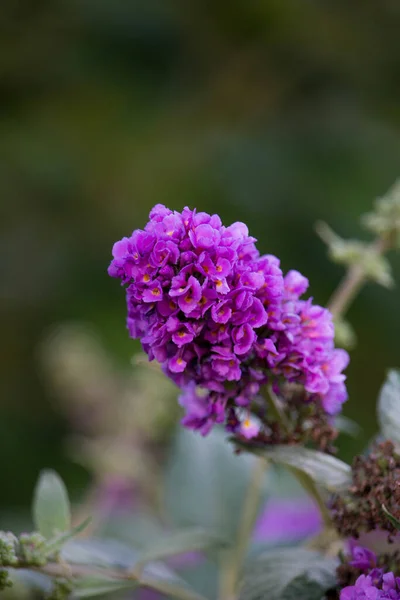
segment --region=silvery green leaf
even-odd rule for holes
[[[342,415],[335,416],[334,425],[339,431],[339,432],[344,433],[356,439],[360,434],[362,430],[359,424],[351,419]]]
[[[161,562],[153,562],[146,564],[140,574],[139,582],[141,586],[145,586],[161,592],[168,596],[184,600],[205,600],[203,596],[199,594],[171,569]]]
[[[244,575],[239,600],[295,600],[321,600],[327,590],[336,587],[336,570],[338,561],[324,556],[317,552],[301,548],[297,549],[285,549],[267,552],[261,555],[249,565]]]
[[[151,561],[163,559],[167,557],[187,553],[185,552],[215,550],[220,549],[227,545],[226,541],[211,532],[198,528],[189,528],[162,535],[156,542],[152,542],[141,554],[139,558],[139,563],[143,565]]]
[[[132,569],[136,563],[139,555],[137,550],[128,545],[118,541],[109,539],[94,538],[70,539],[63,547],[61,551],[61,558],[67,563],[92,566],[103,568],[108,568],[126,570]]]
[[[89,517],[81,523],[74,527],[69,531],[60,534],[49,540],[46,544],[45,550],[48,555],[52,553],[56,552],[68,541],[83,531],[90,524],[91,518]]]
[[[330,491],[336,491],[348,485],[351,479],[351,467],[342,461],[330,455],[318,451],[312,450],[299,446],[292,446],[279,445],[266,448],[253,447],[251,451],[275,463],[295,468],[305,472],[313,481],[314,483],[323,487]]]
[[[86,598],[98,596],[112,592],[117,592],[123,590],[132,590],[138,587],[138,583],[134,580],[122,579],[115,579],[100,575],[96,576],[84,577],[77,580],[73,594],[73,598]]]
[[[159,578],[144,575],[140,581],[140,585],[147,587],[160,592],[165,595],[171,597],[176,598],[179,600],[206,600],[204,596],[198,593],[182,580],[178,582],[163,578]]]
[[[228,443],[226,433],[216,427],[206,438],[181,427],[177,434],[170,461],[166,471],[165,490],[165,499],[166,513],[176,528],[198,526],[228,541],[234,541],[238,527],[238,516],[242,508],[254,463],[257,459],[249,453],[235,455],[232,445]],[[270,490],[270,481],[271,473],[266,472],[261,502],[265,501]]]
[[[391,369],[389,372],[385,382],[382,387],[379,394],[377,411],[378,413],[378,421],[383,435],[386,439],[390,439],[396,443],[400,444],[400,370]]]
[[[97,529],[101,537],[119,540],[133,546],[138,549],[143,550],[164,535],[165,531],[165,524],[161,523],[154,515],[141,511],[136,511],[133,513],[124,513],[112,514],[108,516],[107,520],[100,524]]]
[[[34,492],[33,509],[33,515],[35,526],[40,533],[48,539],[53,537],[58,533],[67,531],[71,529],[71,513],[70,504],[66,488],[62,480],[56,472],[49,470],[41,472]]]
[[[279,600],[320,600],[329,588],[334,588],[335,586],[334,576],[330,573],[323,573],[321,574],[317,568],[315,572],[311,571],[300,575],[293,579],[283,592]]]
[[[52,582],[51,578],[41,573],[27,569],[10,569],[9,572],[13,585],[12,589],[16,592],[15,598],[31,598],[32,591],[37,591],[42,595],[46,595],[50,593],[52,586]],[[2,592],[1,598],[6,592]]]
[[[171,569],[161,562],[149,562],[137,569],[139,554],[136,549],[115,540],[92,538],[70,540],[62,549],[61,558],[70,564],[86,565],[93,568],[109,569],[119,573],[118,581],[136,582],[140,586],[149,587],[181,600],[205,600],[198,594],[180,577]]]

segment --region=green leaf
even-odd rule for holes
[[[329,589],[335,587],[335,578],[330,574],[323,574],[321,578],[319,573],[309,572],[311,573],[305,573],[293,579],[283,592],[280,598],[282,600],[321,600],[322,595]]]
[[[239,600],[285,600],[320,600],[327,590],[336,586],[336,570],[338,563],[336,559],[326,557],[317,552],[301,548],[296,549],[285,549],[266,553],[257,558],[246,570],[240,593]]]
[[[75,536],[82,532],[89,524],[91,521],[91,516],[84,520],[84,521],[67,532],[54,537],[47,542],[45,549],[48,555],[54,552],[59,551],[64,544]]]
[[[136,582],[140,586],[149,587],[179,599],[186,600],[205,600],[198,594],[180,577],[170,568],[160,562],[147,563],[136,575],[136,567],[138,560],[138,552],[133,548],[115,540],[90,538],[70,540],[62,549],[61,554],[62,559],[72,565],[85,565],[89,568],[95,568],[110,569],[119,573],[118,581]]]
[[[145,565],[138,580],[141,586],[149,587],[170,596],[184,600],[205,600],[203,596],[199,594],[171,569],[161,562],[153,562]]]
[[[157,541],[152,543],[141,555],[136,568],[151,561],[158,560],[171,556],[177,555],[193,551],[203,551],[222,548],[227,546],[227,542],[223,540],[215,534],[206,531],[199,528],[191,528],[174,532],[160,537]]]
[[[41,472],[34,492],[33,509],[33,517],[35,526],[42,535],[47,538],[52,538],[58,533],[71,530],[71,517],[70,504],[67,491],[63,482],[56,472],[49,470]]]
[[[180,600],[206,600],[203,596],[199,594],[180,578],[176,577],[172,578],[168,577],[159,577],[154,575],[144,573],[140,579],[140,585],[142,586],[149,587],[162,593],[168,596],[171,596]]]
[[[330,455],[298,446],[290,446],[279,445],[266,448],[252,447],[251,451],[256,454],[262,456],[275,463],[280,464],[303,471],[313,480],[315,484],[320,485],[330,491],[336,491],[348,485],[351,479],[351,467],[342,461]]]
[[[111,539],[89,538],[79,538],[70,540],[64,545],[61,551],[61,557],[67,563],[105,568],[125,570],[132,570],[138,559],[138,553],[136,549],[121,542]]]
[[[225,432],[216,428],[205,438],[181,427],[176,436],[171,458],[166,473],[164,497],[167,516],[176,528],[196,526],[212,532],[229,542],[235,540],[238,528],[238,516],[242,508],[254,463],[257,459],[249,453],[235,454],[232,445],[228,443]],[[271,473],[264,478],[261,504],[265,501],[270,489]]]
[[[329,526],[331,523],[331,516],[328,508],[325,501],[313,480],[304,470],[298,469],[294,467],[288,466],[286,468],[294,473],[296,477],[301,484],[303,488],[316,503],[319,509],[324,522],[325,526]]]
[[[32,592],[38,592],[38,597],[41,598],[46,597],[50,594],[52,587],[52,580],[47,576],[41,573],[27,569],[10,569],[9,572],[13,585],[12,589],[13,593],[11,597],[20,600],[24,599],[31,600],[33,595]],[[4,593],[3,591],[1,597],[3,600]]]
[[[383,435],[386,439],[390,439],[396,443],[400,443],[400,371],[392,369],[388,373],[387,378],[381,389],[378,400],[378,405],[377,409],[378,415],[378,421]]]
[[[120,579],[116,579],[100,576],[92,576],[88,577],[80,578],[77,582],[74,588],[73,596],[79,598],[87,598],[102,595],[111,592],[115,592],[123,590],[134,589],[138,587],[138,583],[134,580]]]
[[[342,415],[335,416],[334,426],[338,429],[340,433],[344,433],[354,438],[358,438],[361,433],[362,429],[358,423],[349,418]]]
[[[119,540],[133,546],[138,549],[143,550],[159,540],[165,533],[165,525],[158,520],[155,516],[142,510],[138,510],[133,513],[112,514],[102,523],[97,528],[100,537],[115,539]]]
[[[398,530],[400,530],[400,520],[398,519],[393,515],[389,512],[385,505],[382,505],[382,509],[384,513],[393,526]]]

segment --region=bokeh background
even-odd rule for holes
[[[78,500],[89,483],[110,470],[134,468],[150,487],[154,471],[162,465],[179,411],[175,409],[174,392],[157,379],[149,393],[143,380],[159,377],[133,366],[130,358],[140,348],[126,336],[124,293],[106,274],[113,242],[145,223],[150,208],[159,201],[179,211],[185,205],[219,213],[225,223],[243,219],[259,240],[260,250],[281,256],[283,269],[296,268],[309,277],[314,300],[325,304],[342,274],[342,268],[329,262],[323,245],[314,232],[314,222],[322,218],[343,236],[369,236],[359,228],[359,215],[369,210],[375,197],[383,194],[400,174],[400,3],[396,0],[228,0],[4,0],[0,9],[0,78],[1,308],[0,527],[11,527],[27,509],[38,472],[43,467],[57,468]],[[399,287],[391,292],[370,284],[348,314],[359,339],[348,372],[350,399],[344,413],[360,422],[364,431],[357,441],[346,441],[341,452],[345,458],[364,445],[376,429],[375,400],[388,366],[400,366]],[[400,256],[392,256],[394,276],[400,283]],[[140,458],[126,441],[134,445],[143,440]],[[122,438],[122,450],[114,456],[115,440]],[[121,456],[131,456],[131,463],[121,466]],[[164,411],[157,399],[166,401]]]

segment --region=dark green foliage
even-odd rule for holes
[[[337,561],[331,558],[324,557],[316,552],[300,548],[275,551],[261,555],[249,566],[244,575],[240,596],[240,600],[283,600],[320,600],[326,591],[336,586],[336,573]]]

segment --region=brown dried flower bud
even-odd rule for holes
[[[395,516],[400,516],[400,455],[396,453],[393,443],[388,441],[373,446],[371,453],[367,456],[358,456],[354,459],[352,467],[352,484],[346,493],[336,496],[331,505],[333,520],[338,532],[343,536],[357,538],[361,532],[367,532],[377,529],[387,531],[390,542],[397,531],[382,510],[382,504]]]

